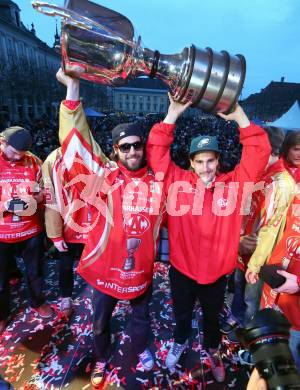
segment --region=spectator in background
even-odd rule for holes
[[[68,174],[62,157],[61,148],[58,148],[49,155],[43,164],[42,169],[46,198],[45,221],[47,235],[53,242],[59,253],[59,285],[61,300],[59,305],[61,313],[69,317],[73,310],[72,292],[74,284],[73,263],[76,257],[81,254],[88,235],[91,219],[91,213],[88,206],[78,195],[78,193],[74,187],[68,185]]]
[[[281,152],[285,166],[285,167],[294,179],[297,184],[300,183],[300,131],[290,131],[286,136],[283,143],[282,147]]]
[[[51,307],[45,303],[45,299],[42,293],[42,269],[43,247],[43,226],[40,216],[38,205],[43,204],[43,192],[41,182],[41,161],[28,151],[32,143],[32,138],[28,130],[15,126],[7,129],[1,133],[0,148],[0,161],[1,173],[0,177],[1,189],[1,210],[0,233],[0,334],[4,331],[9,314],[9,280],[8,263],[12,246],[16,248],[23,258],[25,265],[25,271],[30,305],[42,318],[49,318],[53,313]]]
[[[239,246],[239,258],[238,267],[235,272],[234,279],[234,295],[231,307],[232,316],[227,319],[227,323],[222,326],[226,334],[237,325],[244,326],[253,316],[259,308],[262,284],[259,280],[258,274],[262,265],[268,261],[276,244],[282,237],[286,221],[286,213],[294,197],[295,191],[295,184],[293,179],[285,169],[283,160],[279,158],[280,149],[284,139],[284,133],[279,129],[272,127],[265,128],[272,149],[272,153],[265,171],[261,178],[260,183],[255,184],[261,188],[250,195],[250,199],[251,203],[249,211],[244,218],[242,226],[241,238]],[[244,207],[249,207],[248,204]]]
[[[293,177],[297,184],[297,191],[293,201],[288,211],[285,229],[282,239],[278,243],[275,248],[270,259],[269,264],[275,264],[280,266],[283,270],[276,272],[286,278],[285,282],[278,288],[273,290],[265,283],[263,286],[263,293],[261,303],[263,308],[278,305],[288,319],[292,326],[290,333],[291,334],[289,344],[298,369],[300,371],[300,292],[299,284],[300,280],[300,199],[299,194],[300,172],[300,131],[287,133],[282,148],[282,155],[286,168]]]
[[[300,373],[300,203],[296,196],[288,212],[286,228],[282,240],[278,243],[273,252],[269,262],[270,265],[274,264],[283,269],[276,272],[285,278],[284,282],[280,287],[273,290],[266,284],[264,284],[262,298],[261,302],[262,308],[272,307],[277,304],[291,324],[289,346]]]

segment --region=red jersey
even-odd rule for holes
[[[201,284],[213,283],[223,275],[231,273],[236,267],[242,217],[241,207],[245,182],[258,182],[267,164],[270,154],[270,146],[267,135],[264,130],[253,124],[246,128],[240,129],[240,140],[243,146],[242,158],[240,164],[231,172],[219,175],[209,188],[205,187],[200,179],[194,172],[181,169],[171,161],[170,152],[170,146],[173,141],[173,133],[175,126],[161,122],[153,127],[148,138],[147,149],[147,155],[148,163],[155,173],[162,172],[164,176],[164,188],[167,196],[168,228],[170,247],[170,261],[175,268],[190,278]]]
[[[70,184],[75,185],[82,199],[88,204],[93,206],[91,227],[77,271],[90,284],[95,288],[118,299],[132,299],[144,293],[152,283],[153,267],[156,251],[156,247],[162,215],[161,187],[155,182],[154,174],[146,167],[135,171],[129,171],[123,166],[107,159],[90,133],[81,104],[74,105],[69,101],[61,105],[60,118],[60,137],[64,162],[68,171]]]
[[[41,161],[28,151],[20,161],[10,161],[6,159],[4,154],[0,152],[0,183],[1,205],[0,228],[0,242],[14,243],[28,239],[40,233],[43,229],[40,213],[40,209],[31,194],[41,190]],[[27,209],[22,212],[22,207],[19,211],[11,212],[7,211],[7,204],[14,198],[20,199],[27,203]]]
[[[268,263],[281,265],[288,272],[300,276],[300,203],[299,194],[297,194],[288,211],[284,235],[275,248]],[[277,304],[283,312],[295,330],[300,331],[300,292],[293,294],[282,293],[278,294],[266,284],[264,283],[261,301],[262,308],[273,307],[274,304]],[[289,172],[298,183],[299,180],[299,168],[290,166],[285,160],[285,165]]]

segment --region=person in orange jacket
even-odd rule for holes
[[[263,292],[261,302],[262,308],[273,307],[274,304],[279,306],[291,324],[289,346],[299,371],[300,371],[300,355],[299,351],[300,345],[300,198],[299,194],[300,172],[300,131],[295,132],[290,132],[286,137],[282,146],[281,152],[285,167],[297,183],[297,192],[293,202],[290,207],[287,214],[286,224],[283,236],[276,246],[268,263],[279,265],[284,269],[276,272],[285,278],[285,282],[278,288],[273,290],[265,283],[263,286]]]

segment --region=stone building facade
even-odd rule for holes
[[[0,119],[9,121],[28,120],[43,114],[50,114],[53,109],[53,103],[59,96],[59,88],[55,80],[55,74],[60,64],[60,55],[53,49],[40,40],[36,35],[33,23],[30,30],[24,26],[21,20],[20,9],[17,4],[10,0],[0,0],[0,56],[1,60],[0,65]],[[55,39],[59,44],[59,37],[56,31]]]
[[[128,114],[143,115],[151,113],[166,113],[168,106],[168,94],[167,96],[168,89],[159,79],[139,78],[129,82],[126,86],[122,87],[114,88],[112,93],[113,107],[114,111]]]

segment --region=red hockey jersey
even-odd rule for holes
[[[31,153],[27,152],[23,158],[19,161],[10,161],[6,159],[4,154],[0,152],[0,194],[1,198],[0,219],[0,242],[14,243],[25,240],[36,235],[42,231],[43,227],[41,219],[40,206],[37,204],[32,195],[35,192],[42,190],[41,176],[41,161]],[[27,205],[26,211],[16,205],[15,212],[7,211],[8,203],[15,198],[23,200]]]
[[[77,270],[82,277],[95,288],[118,299],[132,299],[144,293],[152,283],[153,267],[156,250],[156,243],[162,217],[162,197],[161,188],[155,181],[154,174],[146,167],[134,172],[128,171],[123,165],[108,161],[89,131],[84,112],[81,105],[72,106],[68,101],[61,105],[60,118],[60,138],[64,162],[68,171],[70,183],[76,187],[84,201],[93,207],[91,227],[83,253]]]

